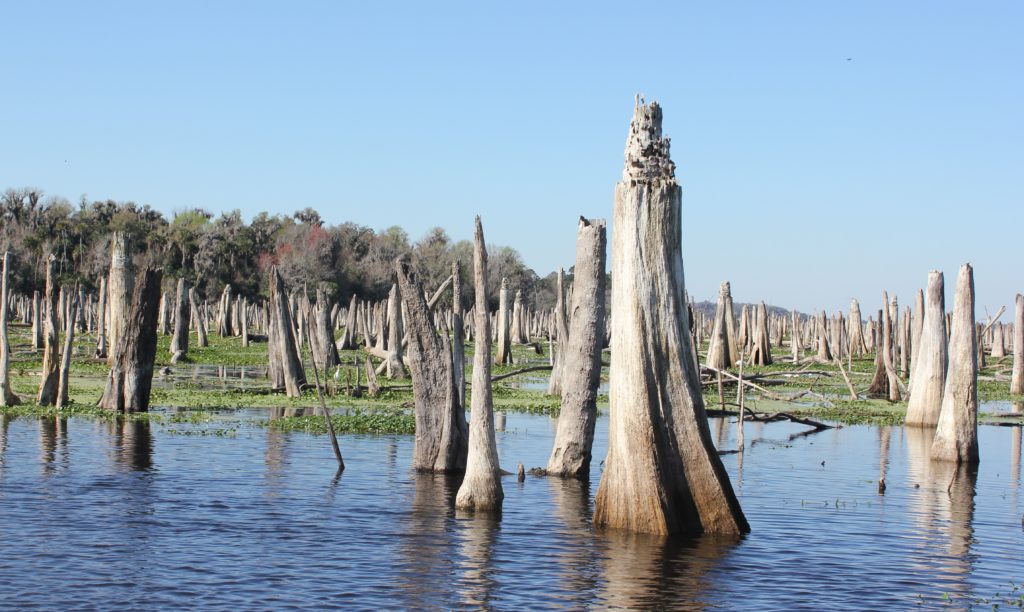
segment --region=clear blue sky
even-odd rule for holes
[[[713,298],[720,280],[730,279],[737,301],[763,300],[804,310],[846,308],[855,296],[873,313],[885,287],[907,302],[934,267],[946,271],[949,305],[957,267],[968,259],[975,264],[979,319],[1024,290],[1020,236],[1024,221],[1024,3],[1018,2],[813,2],[578,2],[278,2],[5,2],[0,10],[0,68],[5,90],[0,99],[0,188],[32,186],[69,198],[134,200],[167,212],[187,207],[288,213],[312,205],[331,223],[350,220],[379,229],[399,223],[416,239],[436,225],[456,239],[471,238],[473,214],[482,214],[490,243],[515,246],[539,274],[573,263],[576,217],[609,217],[635,91],[661,102],[683,191],[684,253],[688,288],[696,298]]]

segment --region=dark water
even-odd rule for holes
[[[464,516],[451,510],[457,484],[446,478],[411,474],[412,437],[344,436],[341,441],[348,469],[337,478],[327,437],[278,432],[252,423],[266,411],[223,414],[224,423],[192,427],[192,434],[236,427],[234,438],[181,434],[188,426],[23,418],[2,421],[0,429],[0,605],[6,608],[86,609],[423,608],[562,608],[899,609],[943,604],[943,593],[988,597],[1024,580],[1020,428],[981,427],[982,465],[976,474],[928,462],[929,437],[916,429],[859,426],[794,437],[807,428],[784,423],[746,426],[747,453],[723,457],[754,532],[741,540],[706,538],[669,540],[593,530],[590,519],[600,465],[589,485],[530,477],[522,485],[507,477],[501,518]],[[503,467],[544,465],[551,446],[553,420],[510,413],[498,438]],[[711,422],[723,448],[733,448],[733,423]],[[599,420],[596,456],[604,458],[607,419]],[[884,497],[876,492],[882,472],[889,485]]]

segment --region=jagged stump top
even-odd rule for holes
[[[675,165],[670,158],[670,139],[662,136],[662,110],[657,102],[646,103],[642,98],[638,97],[636,103],[625,150],[625,165],[623,175],[623,182],[630,184],[664,181],[675,183]]]

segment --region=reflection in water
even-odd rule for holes
[[[930,460],[930,454],[935,431],[928,427],[907,427],[908,469],[911,480],[918,488],[914,499],[915,515],[922,536],[919,553],[914,558],[922,570],[937,570],[960,590],[970,590],[966,579],[971,575],[973,557],[970,552],[973,541],[974,500],[977,481],[977,467]],[[936,551],[945,549],[947,555],[937,555]]]
[[[8,436],[9,424],[11,417],[5,413],[0,415],[0,469],[4,466],[8,443]]]
[[[413,495],[405,525],[402,529],[400,552],[402,561],[399,570],[398,584],[402,592],[403,601],[399,607],[416,609],[433,607],[438,599],[438,594],[448,591],[451,586],[448,580],[440,579],[458,574],[453,552],[454,521],[452,509],[461,479],[457,476],[416,472],[413,477]]]
[[[707,606],[709,592],[717,583],[709,574],[720,565],[722,559],[741,539],[706,535],[693,538],[674,538],[607,529],[599,532],[604,545],[604,587],[601,592],[602,602],[601,607],[656,609],[699,609]]]
[[[56,418],[43,416],[39,418],[40,456],[40,461],[43,475],[51,475],[54,471],[54,464],[56,452],[57,427]]]
[[[112,431],[115,443],[113,459],[116,464],[133,470],[146,471],[152,467],[153,439],[149,421],[142,419],[123,418],[119,416],[108,423]]]
[[[1014,507],[1018,507],[1018,498],[1021,487],[1021,470],[1022,438],[1022,427],[1014,427],[1011,434],[1012,438],[1011,447],[1011,473],[1010,477],[1013,494]]]
[[[590,533],[591,524],[590,519],[593,511],[590,496],[590,483],[584,480],[555,478],[546,479],[552,499],[555,505],[555,514],[565,528],[558,530],[559,539],[564,541],[558,547],[558,560],[560,567],[560,588],[572,598],[584,593],[592,593],[601,582],[598,569],[593,562],[598,555],[593,538]],[[581,607],[590,601],[573,601],[565,602],[568,607]]]
[[[264,453],[265,475],[266,485],[263,490],[265,496],[272,498],[277,496],[279,487],[285,475],[285,454],[289,438],[287,434],[269,425],[266,429],[266,441]],[[272,408],[270,412],[270,419],[281,418],[284,409],[279,408]]]
[[[458,513],[462,541],[459,547],[461,562],[457,565],[461,573],[459,580],[458,589],[461,602],[466,606],[475,609],[493,607],[492,599],[497,586],[497,569],[492,562],[494,545],[500,530],[500,512],[492,512]]]
[[[886,478],[889,463],[891,430],[891,426],[884,426],[878,428],[880,453],[879,466],[879,493],[884,495],[884,485]]]

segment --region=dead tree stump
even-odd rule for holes
[[[546,470],[549,475],[565,477],[589,477],[597,410],[597,395],[600,382],[602,348],[604,338],[606,270],[606,228],[604,219],[588,220],[582,217],[579,221],[573,297],[569,342],[564,353],[562,401],[553,448]]]
[[[978,368],[976,347],[977,343],[975,324],[973,270],[971,264],[964,264],[959,271],[948,351],[949,360],[940,414],[931,451],[931,459],[952,462],[974,464],[979,462],[977,434],[977,380]]]
[[[42,362],[42,375],[37,399],[37,403],[41,406],[49,406],[54,404],[57,398],[59,366],[58,357],[58,324],[57,320],[58,302],[58,292],[56,286],[56,257],[52,254],[47,258],[46,283],[44,302],[45,311],[44,316],[44,350]]]
[[[415,470],[425,472],[451,473],[465,470],[468,445],[468,428],[463,407],[460,403],[453,368],[452,344],[445,329],[439,334],[434,329],[430,309],[424,296],[422,285],[415,276],[408,256],[401,256],[395,263],[400,293],[404,303],[408,336],[408,360],[412,380],[416,422],[416,431],[413,464]]]
[[[1024,295],[1017,294],[1015,300],[1015,316],[1013,330],[1013,360],[1011,384],[1010,390],[1011,394],[1021,395],[1024,394]]]
[[[681,190],[674,176],[674,165],[669,156],[669,142],[661,133],[662,113],[658,104],[637,102],[627,142],[623,178],[616,186],[613,220],[611,315],[610,413],[608,454],[595,502],[594,525],[658,534],[707,532],[737,534],[750,530],[711,438],[701,392],[699,375],[690,356],[681,250]]]
[[[474,261],[475,317],[477,342],[474,353],[471,418],[465,476],[456,496],[456,508],[472,511],[491,511],[501,509],[504,495],[500,480],[500,473],[494,427],[490,348],[491,339],[490,324],[486,292],[487,280],[487,253],[480,217],[475,218]]]
[[[9,277],[10,253],[5,251],[3,258],[2,271],[2,281],[0,281],[0,406],[14,406],[20,404],[20,399],[12,390],[10,374],[10,347],[8,333],[8,311],[9,289],[8,281]]]
[[[270,341],[268,343],[268,358],[270,365],[272,386],[279,389],[278,382],[283,386],[288,397],[301,397],[301,387],[306,384],[305,372],[300,360],[288,297],[278,269],[275,265],[271,270],[269,282],[270,287],[271,327]]]
[[[148,412],[157,345],[157,318],[161,291],[162,269],[148,267],[142,275],[132,295],[129,309],[123,313],[124,320],[119,327],[121,332],[113,352],[113,363],[104,392],[97,406],[119,412]],[[117,323],[112,319],[112,327]]]
[[[922,312],[917,315],[923,319],[909,386],[910,390],[905,421],[906,425],[933,426],[938,422],[942,404],[948,360],[945,321],[944,290],[944,278],[942,272],[932,271],[929,275],[927,287],[927,304]]]
[[[177,283],[174,310],[174,329],[170,344],[171,362],[176,364],[183,358],[187,356],[189,339],[189,325],[191,317],[190,298],[188,284],[184,278],[179,278]]]
[[[131,258],[131,245],[129,235],[122,232],[115,232],[112,237],[111,248],[111,262],[108,281],[108,299],[109,303],[108,322],[108,337],[107,354],[108,364],[112,366],[114,359],[114,350],[118,343],[123,329],[126,322],[126,318],[134,288],[135,276]]]

